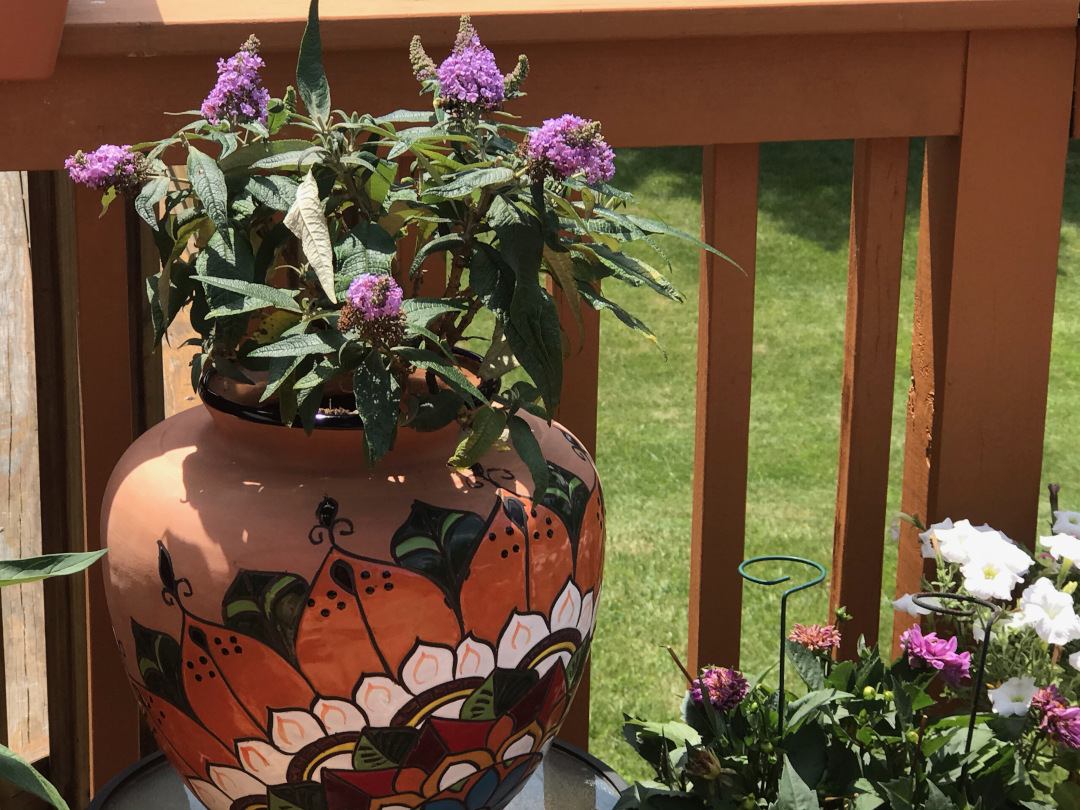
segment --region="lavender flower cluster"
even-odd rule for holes
[[[614,174],[614,152],[600,134],[600,123],[569,114],[565,114],[559,118],[545,120],[540,128],[529,133],[523,145],[529,168],[529,172],[534,181],[550,176],[557,180],[564,180],[575,174],[582,173],[587,181],[591,183],[610,180]]]
[[[262,85],[259,70],[265,66],[264,60],[258,55],[259,40],[252,35],[234,56],[218,61],[218,81],[200,107],[201,114],[213,125],[225,121],[239,123],[249,123],[255,121],[266,124],[269,93]]]
[[[919,626],[915,625],[901,636],[901,641],[911,666],[917,668],[929,667],[938,671],[946,684],[956,687],[962,679],[969,677],[970,659],[970,652],[956,653],[958,640],[955,636],[947,640],[939,639],[935,633],[923,634]]]
[[[1059,693],[1055,684],[1036,691],[1031,701],[1031,707],[1042,713],[1039,728],[1064,746],[1071,749],[1080,749],[1080,706],[1072,706]]]
[[[743,675],[736,670],[720,667],[711,667],[704,670],[699,678],[692,682],[690,697],[697,705],[703,705],[704,696],[708,695],[711,704],[719,711],[727,711],[733,708],[744,699],[749,689],[748,683]]]
[[[437,76],[440,86],[440,96],[446,106],[452,109],[461,104],[469,105],[475,110],[492,111],[500,108],[505,98],[504,80],[498,69],[493,53],[481,44],[479,39],[475,34],[466,40],[460,36],[452,52],[437,69]]]
[[[360,275],[352,281],[348,289],[347,296],[349,303],[358,310],[366,321],[395,316],[401,312],[403,293],[401,288],[391,276],[364,273]]]
[[[73,181],[97,189],[103,189],[115,186],[125,190],[133,186],[139,180],[139,158],[127,144],[122,146],[106,144],[89,153],[79,151],[65,160],[65,167]]]

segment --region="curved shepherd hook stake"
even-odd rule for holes
[[[967,595],[943,592],[920,592],[912,596],[913,603],[926,610],[940,614],[961,617],[972,617],[977,615],[977,609],[950,608],[940,604],[940,600],[949,600],[977,605],[989,609],[991,613],[984,626],[984,634],[974,684],[974,692],[969,720],[965,754],[970,753],[977,713],[978,702],[983,684],[988,649],[993,625],[1002,611],[1001,607],[983,599]],[[966,764],[962,774],[966,776]],[[937,603],[925,600],[936,599]]]
[[[818,571],[818,576],[813,580],[787,589],[781,596],[780,621],[778,713],[778,731],[780,738],[784,736],[785,714],[785,671],[786,609],[788,597],[797,592],[814,586],[824,581],[826,574],[825,568],[818,563],[808,559],[786,555],[768,555],[747,559],[740,564],[738,570],[743,578],[756,584],[767,585],[775,585],[790,581],[790,576],[786,575],[772,579],[762,579],[747,573],[746,568],[752,564],[771,561],[792,562],[813,567]]]

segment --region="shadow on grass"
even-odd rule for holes
[[[762,143],[760,153],[759,214],[776,223],[783,232],[812,240],[829,251],[840,251],[846,248],[849,234],[853,141]],[[653,149],[625,149],[618,152],[618,180],[614,183],[640,188],[661,180],[674,194],[699,197],[701,181],[701,149],[697,147],[665,147]],[[912,213],[919,208],[923,142],[913,138],[910,158],[907,209]],[[1080,218],[1080,188],[1075,188],[1072,212]],[[1080,145],[1070,144],[1070,159],[1080,164]]]

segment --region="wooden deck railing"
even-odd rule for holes
[[[520,112],[530,121],[571,111],[601,120],[614,146],[705,144],[702,232],[743,266],[743,274],[706,257],[701,266],[689,663],[738,660],[741,585],[735,566],[743,558],[752,354],[759,142],[779,140],[856,139],[831,602],[852,608],[860,631],[873,638],[877,630],[909,138],[926,136],[902,509],[932,520],[948,514],[977,516],[1015,537],[1029,537],[1036,522],[1062,194],[1076,71],[1077,0],[705,0],[677,5],[659,0],[536,0],[525,7],[501,0],[397,4],[391,13],[325,0],[324,42],[336,106],[392,110],[416,94],[403,53],[411,33],[449,42],[459,13],[470,12],[498,57],[527,52],[535,67]],[[72,0],[54,76],[42,81],[0,83],[0,169],[30,169],[43,524],[46,551],[99,546],[99,506],[108,473],[130,441],[163,414],[160,362],[152,359],[140,324],[142,276],[151,271],[134,217],[98,217],[97,195],[73,189],[58,169],[73,148],[163,135],[174,125],[157,111],[192,108],[212,79],[208,58],[232,52],[253,28],[262,39],[270,87],[288,84],[305,5],[301,0],[225,4],[208,0]],[[113,644],[98,577],[47,586],[52,774],[77,805],[141,753],[138,716]],[[590,350],[570,359],[561,418],[593,447],[596,433],[597,321],[589,321]],[[897,591],[914,590],[923,567],[909,529],[901,545]],[[587,705],[583,698],[566,733],[579,742],[586,739]],[[241,19],[270,16],[257,26]]]

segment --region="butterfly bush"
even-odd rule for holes
[[[374,464],[394,447],[399,430],[435,431],[454,424],[461,438],[449,462],[467,470],[494,446],[518,448],[539,492],[551,473],[535,445],[530,419],[551,420],[561,400],[565,341],[561,305],[580,323],[583,309],[605,311],[658,346],[658,339],[643,322],[607,296],[617,282],[646,287],[675,303],[685,299],[666,276],[667,261],[653,236],[663,234],[720,255],[714,247],[637,213],[634,195],[606,184],[614,176],[613,154],[601,136],[599,123],[568,115],[533,128],[502,109],[522,95],[530,64],[523,54],[505,75],[468,17],[463,16],[448,56],[437,64],[415,36],[406,57],[429,104],[378,115],[336,109],[323,65],[317,3],[312,0],[297,63],[296,84],[273,96],[263,82],[264,61],[255,35],[217,63],[217,77],[193,117],[167,138],[133,147],[108,145],[72,155],[67,165],[74,180],[104,191],[106,204],[121,193],[152,230],[164,271],[146,281],[155,336],[163,340],[174,317],[187,310],[199,347],[192,360],[193,387],[218,374],[243,385],[286,425],[298,422],[310,433],[325,414],[352,410],[363,425],[364,462]],[[622,252],[633,241],[655,252]],[[408,384],[422,375],[427,385]]]

